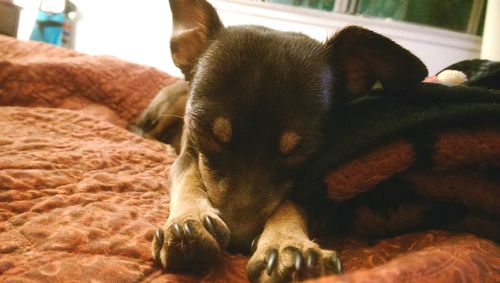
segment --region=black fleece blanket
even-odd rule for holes
[[[314,165],[310,167],[311,174],[316,177],[321,177],[333,169],[359,156],[372,150],[385,143],[401,138],[406,138],[415,142],[420,147],[430,143],[430,133],[451,128],[457,128],[500,127],[500,91],[478,87],[457,86],[451,87],[428,83],[422,83],[418,87],[399,93],[385,93],[381,91],[377,91],[356,99],[338,108],[328,130],[328,140],[325,150],[321,153],[322,158],[316,161]]]
[[[432,228],[450,228],[478,233],[499,241],[500,189],[500,90],[486,87],[494,86],[491,82],[500,79],[500,73],[494,67],[489,74],[484,68],[474,68],[483,71],[481,75],[474,74],[472,69],[468,75],[475,79],[466,85],[450,87],[432,83],[423,83],[409,90],[391,93],[378,90],[338,106],[328,129],[328,138],[324,151],[308,166],[306,177],[302,184],[310,188],[317,187],[340,207],[363,206],[370,202],[363,215],[356,211],[333,210],[332,214],[341,214],[345,224],[359,223],[358,227],[349,227],[355,230],[364,229],[359,226],[375,226],[374,222],[379,222],[380,227],[372,229],[383,235],[387,234],[391,227],[401,231],[411,230],[408,223],[414,220],[419,224],[432,224]],[[422,209],[415,201],[424,201],[430,208]],[[492,63],[484,61],[473,61],[479,64]],[[367,217],[366,210],[375,214]],[[480,81],[487,81],[483,88]],[[414,212],[407,207],[418,208]],[[395,215],[393,211],[404,215]],[[368,222],[361,225],[363,219]]]

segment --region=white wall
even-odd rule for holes
[[[23,8],[21,11],[18,29],[17,38],[21,40],[28,40],[30,37],[36,17],[37,16],[38,8],[40,4],[40,0],[15,0],[14,3]]]
[[[169,42],[171,27],[171,17],[168,0],[73,0],[79,10],[79,19],[77,25],[75,44],[75,50],[94,55],[111,55],[126,60],[155,67],[179,77],[181,74],[170,59]],[[18,38],[22,40],[29,40],[38,9],[41,0],[16,0],[16,3],[24,8],[21,15],[21,20],[18,32]]]
[[[490,0],[487,4],[487,9],[484,28],[483,37],[483,44],[481,52],[481,58],[486,59],[500,61],[500,0]]]
[[[171,15],[167,0],[148,0],[144,1],[128,0],[74,0],[80,11],[81,18],[77,25],[75,49],[89,54],[109,54],[127,60],[156,67],[167,72],[180,75],[170,58],[169,43],[171,28]]]
[[[335,14],[313,10],[256,2],[242,1],[210,0],[218,9],[223,22],[227,25],[244,24],[259,24],[282,30],[290,30],[302,32],[322,41],[342,27],[351,24],[361,25],[386,35],[413,52],[422,59],[428,67],[431,74],[450,64],[466,59],[479,57],[481,38],[474,36],[404,23],[386,21],[381,19],[372,19],[356,16]],[[130,61],[153,66],[174,75],[181,76],[181,74],[171,61],[169,47],[169,38],[171,31],[171,16],[167,0],[73,0],[80,10],[81,18],[77,26],[75,49],[82,52],[99,55],[111,55]],[[32,3],[40,0],[17,0]]]

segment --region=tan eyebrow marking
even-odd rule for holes
[[[221,117],[217,117],[214,121],[212,125],[212,131],[214,134],[221,142],[226,143],[230,141],[232,134],[232,130],[230,121],[228,119]]]
[[[279,147],[279,151],[284,154],[289,154],[297,145],[300,142],[301,138],[297,133],[290,131],[286,131],[282,133],[280,140]]]

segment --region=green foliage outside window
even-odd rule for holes
[[[357,13],[365,15],[388,18],[392,18],[400,20],[448,29],[463,32],[470,30],[471,21],[477,20],[479,24],[479,19],[471,19],[473,9],[483,9],[483,7],[474,7],[474,0],[442,0],[438,1],[434,0],[360,0]],[[476,30],[471,30],[474,34],[478,29],[476,25]],[[479,13],[478,17],[482,16]]]
[[[268,2],[278,3],[283,4],[306,7],[311,8],[328,11],[332,11],[334,6],[335,0],[269,0]]]
[[[462,32],[466,32],[476,34],[482,34],[482,26],[484,19],[486,0],[266,0],[270,2],[312,8],[322,10],[339,12],[338,10],[334,9],[336,3],[343,7],[348,7],[345,11],[340,12],[369,16],[384,18],[391,18],[397,20],[421,24]]]

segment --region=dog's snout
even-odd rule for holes
[[[221,217],[228,226],[231,232],[231,238],[229,246],[231,251],[248,252],[249,247],[252,240],[261,233],[266,221],[288,194],[294,183],[290,181],[276,183],[262,178],[253,178],[249,175],[234,179],[230,182],[225,183],[227,186],[225,195],[222,199],[217,208],[221,213]]]

